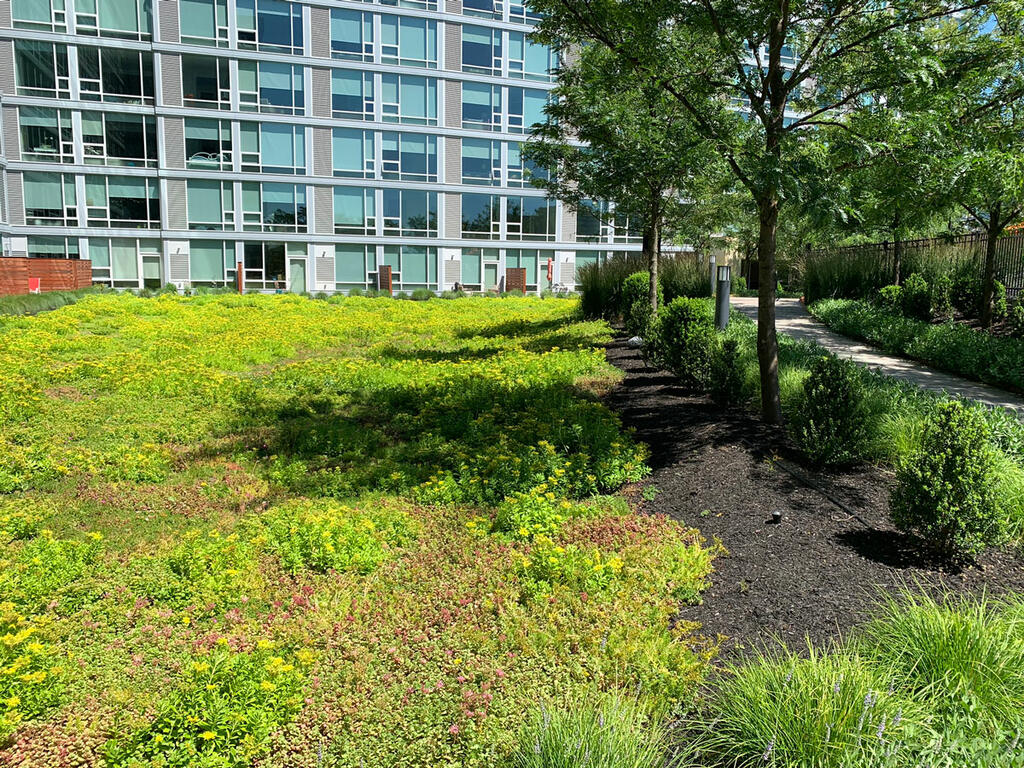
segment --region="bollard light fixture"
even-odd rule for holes
[[[730,281],[731,279],[731,267],[728,265],[721,265],[717,267],[717,279],[719,282]]]

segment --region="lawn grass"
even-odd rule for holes
[[[540,702],[579,702],[599,691],[626,691],[646,708],[666,707],[692,696],[711,650],[672,620],[680,599],[699,599],[715,553],[696,533],[664,518],[638,516],[610,492],[646,474],[646,454],[595,396],[619,379],[599,348],[611,335],[605,322],[578,323],[574,301],[521,299],[408,302],[361,298],[318,301],[292,296],[96,296],[42,316],[0,318],[0,636],[0,750],[16,765],[280,766],[490,766],[511,756],[520,727]]]

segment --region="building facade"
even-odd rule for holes
[[[390,265],[394,290],[446,290],[458,283],[475,292],[500,289],[507,267],[525,267],[527,290],[575,285],[577,267],[608,252],[640,249],[626,222],[609,223],[571,210],[530,185],[521,147],[533,124],[542,120],[558,55],[527,38],[534,20],[522,0],[309,0],[0,0],[0,163],[3,175],[0,223],[4,255],[89,258],[95,282],[117,287],[234,285],[240,268],[245,290],[332,292],[376,287],[379,267]]]

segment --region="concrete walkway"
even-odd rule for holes
[[[925,389],[964,397],[992,406],[999,406],[1016,412],[1024,419],[1024,397],[987,385],[935,370],[919,363],[880,352],[877,348],[834,332],[812,317],[798,299],[781,298],[776,303],[776,322],[778,331],[797,339],[816,343],[840,357],[849,359],[889,376],[911,382]],[[757,297],[732,297],[732,305],[756,321],[757,315]]]

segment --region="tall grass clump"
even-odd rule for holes
[[[580,286],[581,310],[586,319],[614,319],[622,313],[622,286],[628,276],[645,268],[640,257],[631,255],[585,265],[579,269],[577,279]]]
[[[856,645],[863,656],[892,675],[897,686],[925,702],[946,726],[939,729],[979,732],[990,737],[1000,732],[1011,734],[1024,724],[1024,605],[1019,601],[1001,603],[990,600],[947,597],[940,601],[908,591],[896,597],[887,598],[857,636]]]
[[[586,702],[554,709],[543,707],[533,715],[521,731],[511,764],[517,768],[657,768],[667,766],[668,739],[665,727],[639,702],[619,693],[608,693]]]
[[[711,706],[701,717],[699,730],[692,743],[689,764],[721,768],[741,766],[807,766],[815,768],[841,768],[882,765],[907,738],[923,717],[919,705],[892,689],[890,677],[878,666],[867,663],[855,653],[844,650],[821,651],[810,646],[805,655],[784,649],[759,654],[741,666],[732,668],[711,693]]]
[[[867,253],[822,252],[813,254],[808,258],[805,266],[804,293],[808,303],[824,298],[862,298],[874,295],[881,288],[891,282],[891,269],[874,253]]]
[[[56,309],[76,302],[89,295],[102,291],[102,288],[92,287],[73,291],[53,291],[35,294],[0,296],[0,316],[7,315],[32,315]]]
[[[664,293],[665,302],[670,302],[676,298],[682,297],[693,298],[709,298],[712,294],[708,266],[699,264],[694,257],[677,256],[669,259],[663,258],[659,264],[659,281]]]

